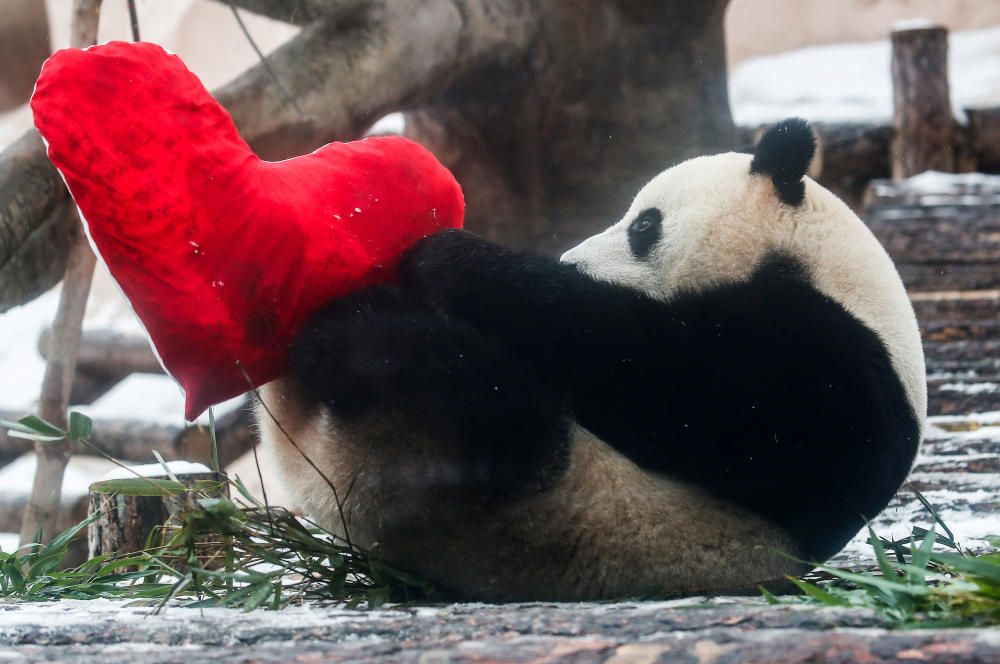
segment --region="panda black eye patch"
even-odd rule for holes
[[[657,208],[650,208],[641,212],[630,225],[628,231],[628,239],[630,248],[634,256],[638,258],[646,258],[653,247],[657,244],[661,237],[661,230],[662,214]]]

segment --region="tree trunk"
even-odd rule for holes
[[[893,178],[905,178],[929,170],[952,172],[956,171],[955,146],[957,131],[951,108],[947,66],[948,56],[948,31],[939,25],[896,30],[892,34],[892,68],[894,95],[894,123],[896,134],[893,151],[892,174]]]
[[[586,0],[577,2],[541,2],[524,5],[531,13],[532,47],[516,58],[493,61],[454,82],[434,103],[406,113],[406,134],[430,147],[455,173],[467,194],[467,226],[495,241],[556,254],[619,219],[637,190],[661,169],[695,154],[734,148],[737,139],[729,112],[723,44],[724,1],[689,2]]]

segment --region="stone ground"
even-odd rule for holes
[[[48,605],[0,605],[0,660],[121,663],[201,661],[234,662],[550,662],[565,661],[631,663],[688,661],[702,664],[751,661],[784,662],[840,661],[889,662],[933,661],[994,663],[1000,660],[1000,630],[926,630],[890,631],[879,618],[866,611],[753,606],[738,602],[687,604],[676,602],[490,605],[462,604],[370,611],[308,607],[288,609],[279,613],[169,608],[155,617],[149,609],[126,609],[106,601],[65,601]]]

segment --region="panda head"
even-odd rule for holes
[[[784,248],[800,223],[810,216],[818,216],[812,190],[821,188],[804,178],[817,148],[814,136],[805,120],[788,119],[770,128],[762,137],[753,155],[730,153],[690,159],[659,174],[639,192],[622,220],[564,254],[561,261],[574,264],[592,278],[614,282],[664,298],[681,289],[701,290],[714,284],[744,278],[769,251]],[[841,206],[835,212],[841,216],[846,209]]]
[[[917,413],[926,413],[926,384],[919,332],[911,303],[891,259],[863,222],[837,197],[805,175],[816,150],[816,140],[806,121],[790,118],[765,131],[753,154],[729,153],[690,159],[659,174],[639,192],[622,220],[562,255],[562,259],[592,278],[639,290],[659,300],[670,300],[676,293],[700,293],[719,285],[745,281],[770,256],[778,253],[795,259],[817,290],[834,300],[879,335],[887,347]]]

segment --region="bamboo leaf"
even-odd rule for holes
[[[961,571],[988,580],[992,583],[1000,584],[1000,562],[996,562],[985,557],[977,558],[948,553],[932,553],[930,557],[933,561],[946,565],[953,569]]]
[[[766,601],[769,605],[780,605],[781,601],[772,593],[762,586],[758,586],[759,590]]]
[[[152,453],[161,467],[167,477],[174,482],[181,484],[177,477],[158,450],[153,449]]]
[[[889,559],[879,537],[875,533],[869,522],[866,524],[869,534],[869,540],[874,551],[878,565],[884,577],[888,578],[892,578],[896,575],[892,563]]]
[[[84,520],[55,537],[51,542],[40,551],[39,556],[44,557],[62,551],[77,534],[99,518],[103,512],[96,512]]]
[[[815,585],[794,577],[788,577],[788,579],[805,594],[825,604],[833,606],[849,606],[849,602],[822,589]]]
[[[937,524],[940,525],[947,535],[950,540],[954,543],[955,539],[954,535],[950,529],[941,518],[937,511],[923,495],[920,491],[915,488],[912,484],[907,483],[907,485],[921,504],[932,516]]]
[[[69,416],[69,439],[76,441],[80,441],[89,438],[92,432],[93,424],[91,418],[77,411],[72,411]]]
[[[104,494],[116,494],[132,496],[169,496],[183,493],[188,490],[185,486],[176,481],[157,478],[136,478],[105,480],[94,483],[90,488],[92,492]]]
[[[25,432],[18,430],[8,430],[7,435],[13,438],[24,439],[40,442],[57,442],[65,439],[65,435],[51,436],[30,432]]]
[[[26,432],[33,432],[44,436],[57,437],[63,438],[67,435],[66,431],[46,421],[35,415],[29,415],[19,419],[14,426],[20,425]],[[4,423],[7,425],[12,423]]]
[[[208,411],[209,419],[210,449],[211,469],[217,473],[221,473],[218,451],[218,445],[215,420],[214,411],[213,407],[209,407]]]

